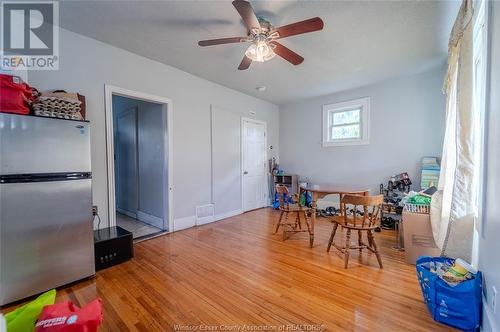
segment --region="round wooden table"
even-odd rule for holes
[[[313,248],[314,238],[314,227],[316,220],[316,216],[317,200],[331,194],[339,195],[340,201],[341,201],[344,195],[348,194],[365,195],[369,194],[370,190],[365,187],[349,185],[342,184],[326,183],[312,183],[304,187],[299,187],[299,193],[306,192],[310,192],[312,199],[312,208],[313,210],[311,218],[310,237],[310,247]]]

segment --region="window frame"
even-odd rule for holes
[[[370,97],[364,97],[358,99],[323,105],[322,112],[322,146],[325,147],[346,146],[361,145],[366,145],[370,143]],[[358,109],[360,110],[360,119],[359,124],[361,133],[359,138],[338,139],[330,140],[330,114],[344,112]],[[344,126],[349,125],[348,123],[337,126]]]
[[[484,200],[486,188],[483,184],[486,183],[486,176],[485,163],[486,153],[485,148],[487,132],[487,100],[489,96],[489,47],[489,1],[483,0],[478,3],[479,10],[476,9],[476,14],[473,27],[473,55],[472,72],[473,80],[472,84],[473,96],[472,100],[476,116],[478,116],[478,137],[476,137],[479,150],[477,152],[475,163],[478,163],[477,168],[478,173],[476,180],[477,184],[476,203],[477,206],[475,228],[481,238],[485,238]],[[481,78],[479,83],[477,78]]]

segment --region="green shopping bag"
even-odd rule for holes
[[[24,332],[33,331],[37,320],[42,310],[46,305],[50,305],[54,304],[56,295],[56,290],[54,289],[44,293],[39,296],[34,300],[28,303],[5,315],[7,326],[7,332]]]

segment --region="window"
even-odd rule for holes
[[[369,144],[369,114],[370,98],[362,98],[357,100],[325,105],[323,107],[323,138],[322,143],[324,147],[332,146],[359,145]]]

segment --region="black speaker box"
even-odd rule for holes
[[[95,266],[96,271],[122,263],[132,258],[134,254],[133,249],[133,237],[132,233],[118,226],[107,228],[94,231]]]

